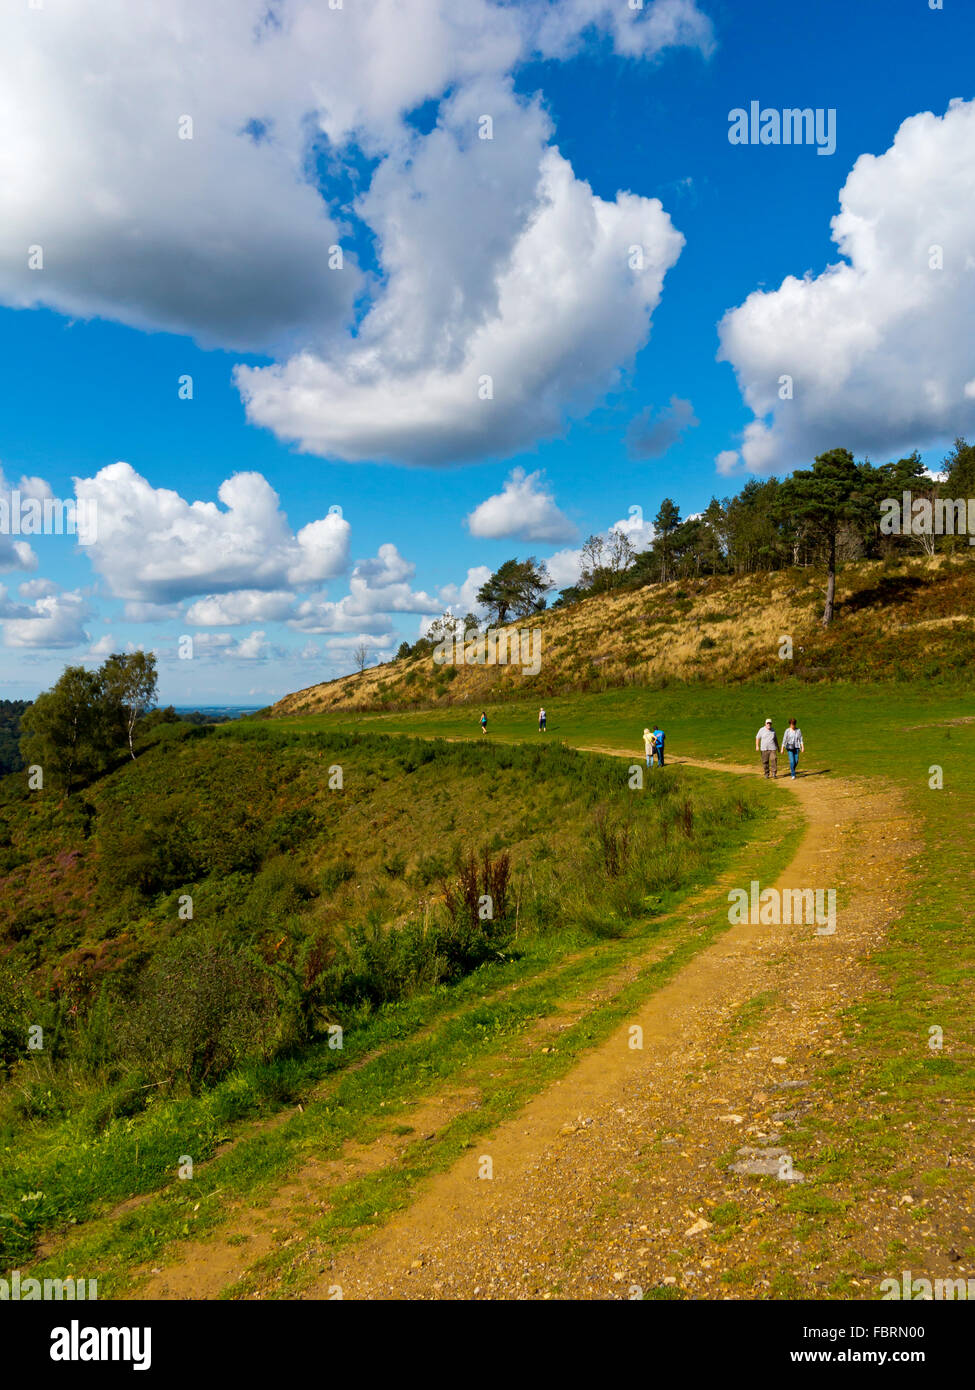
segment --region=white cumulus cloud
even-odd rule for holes
[[[214,595],[239,590],[278,590],[284,585],[308,585],[339,574],[347,565],[349,524],[339,513],[330,514],[294,532],[279,507],[279,497],[259,472],[237,473],[218,488],[219,505],[209,501],[187,501],[174,490],[154,487],[127,463],[119,462],[102,469],[92,478],[75,480],[77,497],[97,506],[97,539],[84,548],[96,570],[104,577],[114,597],[162,605],[195,595]]]
[[[501,493],[493,495],[477,506],[467,518],[467,525],[472,535],[484,538],[514,538],[554,542],[572,539],[576,533],[576,527],[559,509],[550,490],[545,486],[541,471],[527,473],[521,468],[515,468],[505,482]]]
[[[730,476],[742,471],[742,459],[738,450],[723,450],[716,455],[715,464],[717,473],[722,476]]]
[[[349,586],[350,592],[338,601],[329,600],[322,594],[313,594],[296,605],[288,626],[312,634],[334,632],[366,634],[388,634],[391,630],[390,613],[427,613],[439,611],[439,599],[423,591],[416,591],[411,587],[417,566],[402,556],[394,544],[387,543],[380,546],[375,557],[358,561],[352,571]]]
[[[720,359],[732,363],[745,399],[755,418],[744,430],[741,452],[747,470],[764,473],[808,464],[815,455],[837,445],[883,457],[912,447],[922,448],[975,429],[975,395],[968,391],[975,367],[975,235],[975,102],[955,99],[942,117],[926,111],[903,121],[890,148],[879,156],[864,154],[856,162],[840,194],[840,212],[831,220],[832,233],[842,259],[818,276],[787,277],[776,291],[754,291],[741,306],[727,312],[720,325]]]
[[[7,6],[0,27],[6,74],[0,94],[0,303],[195,335],[202,344],[274,354],[284,365],[241,370],[238,380],[252,420],[314,452],[353,460],[372,456],[438,462],[518,447],[536,431],[554,432],[568,410],[586,408],[644,341],[663,278],[681,244],[657,202],[620,193],[612,203],[593,197],[549,143],[549,123],[538,101],[514,95],[513,74],[527,59],[568,59],[587,38],[605,39],[625,58],[651,60],[677,46],[708,55],[714,46],[713,26],[692,0],[648,0],[637,9],[621,0],[372,0],[335,5],[328,0],[100,0],[59,0],[55,6]],[[648,267],[640,280],[619,273],[631,242],[644,243]],[[435,129],[421,134],[410,114],[427,101],[438,106]],[[477,377],[495,376],[494,409],[477,410]],[[494,122],[493,140],[477,138],[484,114]],[[380,274],[359,261],[376,250]]]
[[[94,641],[88,650],[87,654],[89,658],[100,660],[106,658],[119,650],[119,641],[112,633],[105,633]]]
[[[271,643],[263,630],[256,630],[237,639],[226,633],[197,632],[193,636],[193,659],[211,660],[215,659],[254,662],[285,659],[289,654],[281,646]]]
[[[449,608],[453,614],[463,618],[469,611],[480,617],[485,611],[477,599],[478,592],[491,576],[492,572],[488,566],[481,565],[468,568],[466,579],[459,585],[450,583],[441,587],[437,592],[444,612]]]
[[[38,578],[22,582],[18,587],[18,591],[24,599],[32,600],[43,597],[48,597],[58,592],[58,586],[52,581],[42,578]]]
[[[542,10],[537,35],[538,48],[549,57],[566,57],[577,48],[581,36],[590,26],[605,29],[612,35],[616,51],[631,57],[652,58],[671,46],[685,46],[699,50],[706,57],[714,51],[715,40],[712,22],[691,0],[649,0],[646,5],[630,5],[619,0],[552,0]]]
[[[494,217],[481,232],[475,223],[442,258],[417,231],[407,236],[385,296],[366,317],[356,339],[327,357],[307,351],[273,367],[238,367],[235,376],[251,420],[307,451],[351,461],[381,459],[416,464],[446,464],[491,454],[503,456],[561,431],[566,415],[588,411],[620,378],[620,370],[645,343],[666,272],[678,259],[684,240],[658,201],[622,192],[612,203],[597,197],[554,148],[543,148],[536,133],[537,180],[529,207],[521,210],[521,221],[510,248],[487,240]],[[446,179],[436,189],[442,222],[457,223],[459,207],[497,206],[499,188],[477,172],[486,157],[478,153],[461,192]],[[431,264],[456,293],[447,307],[427,289]],[[418,220],[430,194],[405,203],[403,219]],[[439,162],[430,177],[441,178]]]
[[[28,542],[15,538],[23,519],[24,505],[32,500],[42,501],[53,496],[47,481],[38,477],[22,476],[16,484],[6,479],[2,468],[0,468],[0,571],[24,570],[29,571],[37,567],[37,556]]]
[[[203,627],[226,626],[279,620],[288,616],[294,603],[294,595],[288,591],[237,590],[220,595],[211,595],[191,603],[185,614],[187,624]]]
[[[3,623],[5,643],[8,647],[57,649],[73,647],[90,640],[83,624],[93,613],[86,597],[80,591],[66,591],[38,597],[27,611],[27,616],[10,618]]]

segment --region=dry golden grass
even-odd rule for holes
[[[892,676],[891,653],[907,628],[925,629],[925,643],[937,642],[937,631],[971,633],[975,599],[975,563],[967,555],[953,562],[942,556],[912,558],[894,567],[875,561],[850,564],[837,577],[837,620],[827,634],[819,626],[826,580],[822,570],[796,569],[750,575],[686,579],[619,594],[598,595],[566,608],[550,610],[505,629],[541,629],[541,671],[533,676],[517,665],[436,666],[430,656],[392,662],[292,693],[273,706],[273,715],[308,714],[341,709],[369,709],[488,703],[511,698],[543,698],[570,690],[601,690],[629,684],[652,687],[674,681],[729,682],[764,679],[783,670],[779,654],[783,637],[791,638],[795,654],[790,670],[799,677],[882,678]]]

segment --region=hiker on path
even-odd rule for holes
[[[664,767],[664,753],[665,733],[658,723],[653,730],[654,748],[657,758],[658,766]]]
[[[643,738],[645,747],[646,763],[647,768],[652,767],[652,761],[655,745],[655,737],[651,730],[646,726],[643,732]]]
[[[538,718],[538,723],[539,731],[543,733],[546,731],[546,712],[544,708],[540,708]]]
[[[772,721],[769,717],[756,734],[756,751],[760,751],[761,755],[765,778],[769,778],[770,770],[773,778],[777,778],[777,753],[779,746],[778,739],[773,727]]]
[[[793,780],[796,779],[799,754],[804,751],[804,746],[802,732],[797,726],[796,718],[792,718],[782,740],[782,750],[787,752],[790,766],[790,775]]]
[[[487,734],[487,718],[486,713],[482,711],[480,718],[480,723],[482,734]]]

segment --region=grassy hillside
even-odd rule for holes
[[[838,615],[828,631],[819,626],[826,578],[820,570],[801,568],[737,577],[713,577],[596,596],[568,607],[550,610],[517,626],[542,629],[542,656],[539,674],[526,674],[517,666],[436,666],[430,655],[403,659],[289,694],[272,708],[274,716],[316,713],[340,709],[393,710],[527,698],[550,699],[554,694],[607,690],[627,685],[661,688],[672,682],[735,683],[760,681],[899,680],[943,678],[971,666],[975,653],[975,557],[938,557],[850,564],[838,575]],[[791,659],[780,659],[781,638],[787,634],[794,645]]]
[[[0,805],[0,1150],[0,1246],[9,1262],[26,1258],[41,1234],[168,1180],[176,1151],[207,1158],[236,1121],[300,1096],[328,1071],[361,1055],[393,1018],[409,1034],[467,979],[498,969],[533,971],[538,960],[645,932],[690,884],[707,879],[730,847],[743,843],[766,818],[764,797],[686,771],[630,789],[626,764],[576,754],[562,747],[509,748],[334,733],[309,736],[258,723],[211,730],[163,725],[140,755],[70,800],[25,792],[20,776],[4,780]],[[335,1025],[350,1035],[346,1051],[332,1049]],[[28,1042],[37,1027],[43,1030],[39,1051]]]

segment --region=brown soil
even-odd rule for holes
[[[418,1137],[429,1137],[464,1110],[477,1103],[477,1090],[459,1090],[424,1104],[409,1115],[411,1133],[401,1136],[386,1133],[368,1145],[348,1144],[338,1160],[306,1162],[296,1176],[259,1207],[241,1205],[231,1210],[227,1224],[208,1240],[180,1245],[178,1262],[152,1271],[149,1279],[138,1290],[139,1299],[215,1299],[225,1287],[239,1279],[250,1266],[273,1249],[300,1241],[307,1222],[320,1215],[327,1205],[327,1193],[333,1187],[397,1161],[405,1148]]]

